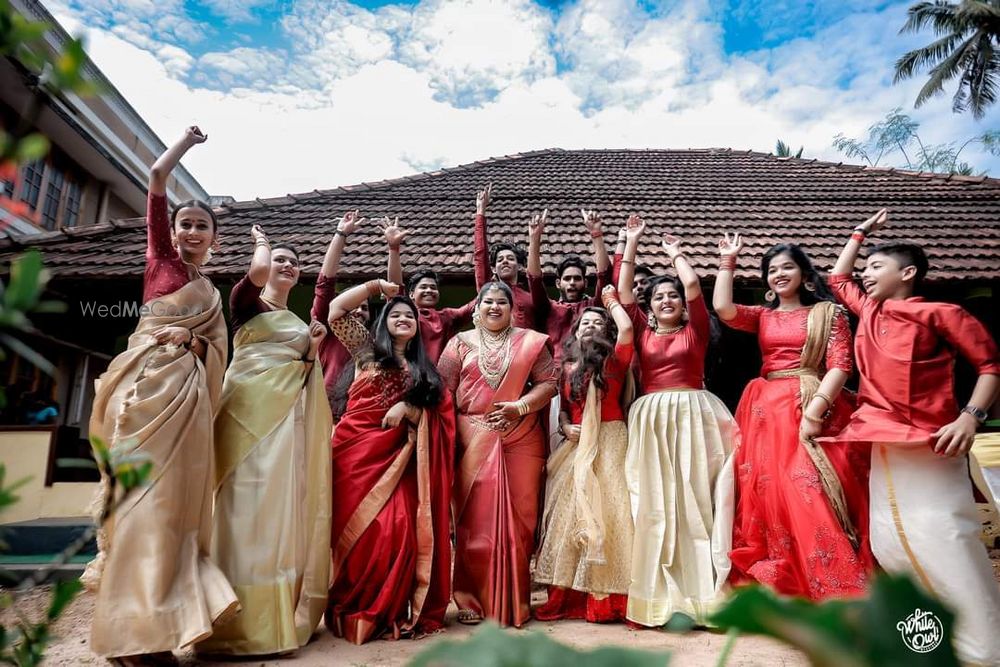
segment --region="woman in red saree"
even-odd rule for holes
[[[784,594],[818,599],[863,595],[873,564],[868,538],[868,449],[816,444],[815,436],[842,429],[854,409],[841,390],[852,369],[851,336],[846,316],[804,252],[797,245],[777,244],[763,255],[760,276],[769,289],[766,306],[744,306],[732,302],[733,271],[742,242],[738,234],[719,241],[722,258],[713,296],[715,310],[726,326],[757,334],[763,358],[762,377],[752,380],[745,389],[735,416],[744,438],[736,454],[736,508],[733,532],[731,583],[761,582]]]
[[[395,637],[423,635],[441,629],[448,602],[451,553],[449,518],[453,472],[455,429],[453,404],[435,368],[426,358],[418,329],[418,310],[408,298],[396,296],[400,287],[386,281],[374,280],[346,291],[330,303],[330,329],[352,354],[358,371],[349,389],[346,410],[334,430],[332,441],[332,486],[335,498],[332,515],[332,568],[325,622],[334,634],[358,645],[388,632]],[[370,297],[380,293],[389,298],[371,334],[349,313]]]
[[[506,283],[489,282],[480,289],[474,314],[475,329],[455,335],[446,347],[438,364],[445,387],[454,392],[458,411],[459,454],[454,503],[456,550],[453,587],[461,623],[475,623],[486,617],[505,625],[522,626],[530,617],[530,559],[535,549],[535,538],[541,498],[541,483],[546,460],[546,435],[539,421],[539,411],[545,410],[556,391],[554,367],[545,334],[510,326],[513,295]]]

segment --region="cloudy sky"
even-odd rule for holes
[[[830,145],[837,132],[859,137],[893,107],[902,106],[919,121],[925,143],[957,142],[1000,125],[1000,106],[981,122],[950,112],[950,93],[915,111],[911,105],[922,79],[892,86],[892,63],[902,52],[931,40],[931,34],[899,36],[909,2],[862,0],[629,1],[621,0],[429,0],[399,2],[322,0],[42,0],[69,32],[87,35],[90,56],[165,142],[170,143],[188,124],[197,123],[210,135],[209,143],[194,150],[184,162],[210,193],[251,199],[395,177],[489,157],[544,148],[682,148],[727,147],[771,152],[777,138],[805,148],[805,156],[845,161]],[[1000,159],[969,147],[962,157],[1000,176]]]

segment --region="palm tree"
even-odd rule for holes
[[[963,0],[959,2],[935,1],[919,2],[909,8],[907,21],[899,33],[918,32],[929,24],[939,38],[930,44],[904,54],[895,64],[894,84],[912,76],[918,68],[930,67],[928,80],[919,92],[915,102],[916,107],[943,91],[944,83],[959,76],[959,87],[953,98],[952,108],[955,113],[970,109],[977,120],[985,115],[985,109],[996,101],[1000,84],[1000,0]]]
[[[775,149],[775,155],[778,157],[790,157],[801,158],[803,151],[803,147],[800,147],[796,154],[792,155],[790,146],[778,138]]]

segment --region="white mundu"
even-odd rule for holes
[[[926,445],[877,443],[873,446],[870,479],[870,539],[873,552],[880,565],[889,572],[912,572],[916,581],[952,609],[957,615],[954,643],[958,657],[967,664],[1000,666],[1000,585],[996,582],[985,548],[979,538],[981,526],[973,498],[966,457],[941,457]]]

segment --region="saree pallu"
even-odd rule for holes
[[[301,360],[309,348],[309,327],[293,313],[284,310],[258,314],[240,328],[234,339],[234,357],[226,373],[219,412],[215,422],[216,485],[212,556],[233,586],[242,607],[241,614],[217,628],[211,637],[197,646],[199,652],[241,655],[260,655],[292,651],[308,643],[325,610],[330,565],[329,548],[331,501],[329,443],[332,423],[320,365],[308,365]]]
[[[419,425],[383,429],[381,423],[388,409],[405,395],[407,372],[363,369],[351,386],[347,410],[335,428],[332,441],[333,487],[336,491],[332,525],[332,569],[325,623],[335,635],[359,645],[388,631],[395,636],[428,634],[442,628],[450,591],[451,548],[449,518],[454,462],[455,422],[453,404],[446,391],[438,407],[422,409]]]
[[[129,495],[112,515],[99,536],[100,552],[82,577],[89,588],[97,589],[90,646],[97,655],[113,657],[173,650],[208,637],[213,625],[238,609],[237,598],[221,571],[209,560],[213,473],[214,469],[212,422],[220,394],[227,350],[227,334],[219,294],[209,280],[201,276],[174,292],[150,302],[129,342],[128,349],[116,357],[97,381],[89,431],[113,449],[134,450],[150,457],[153,467],[149,484]],[[205,343],[205,361],[183,347],[156,344],[151,332],[168,325],[188,328]],[[99,504],[110,500],[102,493]]]
[[[462,363],[462,392],[458,422],[460,450],[455,496],[456,555],[454,573],[454,596],[457,606],[504,625],[520,626],[530,619],[530,560],[534,552],[547,440],[538,412],[525,415],[503,431],[492,430],[484,418],[495,402],[518,400],[524,393],[534,365],[547,340],[547,336],[526,330],[516,330],[512,343],[512,362],[495,391],[483,380],[478,367],[478,352],[468,353]]]
[[[724,597],[724,586],[730,569],[729,552],[731,544],[734,503],[732,455],[739,434],[732,416],[718,398],[706,390],[672,389],[642,396],[633,403],[629,417],[629,439],[626,467],[632,514],[635,525],[627,619],[648,626],[662,626],[675,611],[687,614],[702,624]]]

